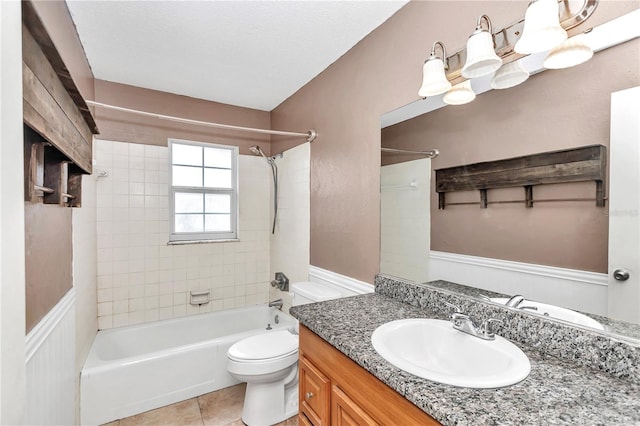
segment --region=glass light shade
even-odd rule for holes
[[[445,92],[451,88],[451,84],[447,79],[445,73],[443,60],[436,57],[426,59],[428,60],[424,63],[423,70],[423,83],[418,93],[420,97],[436,96]]]
[[[520,84],[527,80],[530,76],[529,72],[524,69],[520,63],[520,61],[515,61],[504,65],[497,71],[491,81],[491,87],[494,89],[506,89]]]
[[[593,51],[584,41],[582,33],[565,41],[550,51],[543,63],[544,67],[548,69],[559,69],[571,67],[588,61],[593,55]]]
[[[560,26],[559,19],[559,9],[557,0],[538,0],[528,6],[526,12],[523,33],[519,40],[516,43],[514,49],[517,53],[526,54],[531,54],[550,50],[558,45],[567,39],[567,32]]]
[[[483,30],[475,33],[468,38],[467,45],[467,56],[465,64],[462,69],[462,76],[469,78],[481,77],[495,72],[502,64],[501,58],[495,53],[492,35],[487,31]]]
[[[467,80],[454,86],[444,95],[443,100],[446,103],[450,105],[460,105],[468,103],[474,100],[476,96],[471,87],[471,80]]]

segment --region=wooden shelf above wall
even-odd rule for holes
[[[506,202],[522,202],[528,208],[533,207],[534,202],[547,201],[574,201],[583,199],[572,198],[536,201],[533,197],[533,186],[545,184],[596,181],[595,204],[599,207],[605,207],[604,183],[606,179],[606,147],[602,145],[591,145],[582,147],[536,154],[506,159],[445,168],[436,170],[436,191],[439,196],[439,209],[444,209],[447,205],[462,204],[479,204],[481,208],[487,208],[488,202],[487,190],[501,188],[524,187],[524,199]],[[476,203],[446,203],[445,193],[450,192],[480,190],[480,201]]]

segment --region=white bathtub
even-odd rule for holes
[[[260,305],[251,307],[228,310],[101,331],[97,335],[81,373],[81,424],[86,425],[101,424],[190,398],[239,383],[227,371],[227,351],[232,344],[246,337],[265,332],[268,324],[275,330],[298,328],[297,320],[275,308]]]

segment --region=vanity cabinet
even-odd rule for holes
[[[424,426],[439,425],[439,423],[332,346],[301,324],[300,328],[299,361],[299,424],[304,425],[322,426],[335,425],[420,425]]]
[[[301,355],[299,365],[299,377],[300,411],[305,413],[312,425],[319,426],[329,425],[330,413],[330,396],[331,381],[308,360]]]

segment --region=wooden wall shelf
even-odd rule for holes
[[[61,206],[81,207],[81,184],[82,174],[90,174],[92,170],[92,150],[93,134],[97,134],[98,130],[93,116],[32,4],[31,1],[22,1],[22,11],[23,109],[25,156],[25,200],[32,203],[57,204]]]
[[[479,204],[481,208],[487,208],[488,204],[499,203],[524,203],[527,208],[532,208],[535,202],[574,201],[587,201],[587,199],[578,198],[533,200],[533,186],[545,184],[596,181],[596,191],[595,198],[588,201],[595,201],[597,207],[605,207],[604,185],[606,178],[606,147],[602,145],[590,145],[584,147],[542,153],[506,159],[440,169],[436,170],[436,191],[439,196],[439,209],[443,209],[448,205]],[[524,200],[492,202],[488,201],[487,190],[507,187],[524,187]],[[480,190],[480,201],[467,203],[446,203],[446,192]]]

